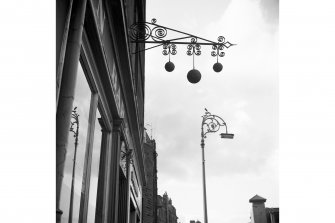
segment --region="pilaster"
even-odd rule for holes
[[[123,127],[123,119],[115,119],[117,120],[113,120],[112,140],[111,147],[111,155],[110,176],[109,197],[110,202],[109,200],[108,222],[113,223],[118,223],[118,202],[119,196],[118,198],[119,192],[119,172],[120,170],[119,165],[120,161],[121,139],[121,135]]]
[[[96,207],[95,222],[98,223],[107,223],[108,199],[109,194],[109,190],[108,189],[110,184],[109,177],[110,173],[109,170],[111,154],[111,132],[107,130],[103,122],[102,118],[98,118],[99,122],[101,127],[102,127],[102,134],[101,151],[99,167],[99,176],[98,180],[97,199]]]
[[[80,51],[86,7],[86,0],[74,0],[71,16],[67,45],[62,77],[56,116],[56,223],[60,222],[62,212],[59,208],[60,200],[61,187],[63,179],[64,166],[67,149],[69,131],[71,116],[73,105],[74,95]]]

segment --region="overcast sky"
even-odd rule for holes
[[[203,45],[201,55],[195,58],[195,66],[202,74],[201,82],[194,84],[188,83],[186,76],[192,65],[192,57],[186,55],[186,46],[177,45],[177,55],[171,57],[171,61],[175,64],[175,69],[171,74],[165,71],[164,66],[169,58],[163,55],[161,46],[146,52],[146,62],[145,123],[152,125],[152,134],[157,143],[158,161],[158,193],[163,194],[166,190],[173,202],[180,222],[187,223],[192,219],[203,221],[203,205],[200,136],[202,116],[205,108],[224,119],[228,127],[228,131],[235,134],[235,139],[221,139],[218,133],[209,134],[205,140],[208,222],[229,223],[246,223],[250,221],[251,204],[247,201],[256,194],[267,199],[266,207],[278,207],[278,85],[278,0],[213,0],[209,1],[173,0],[167,1],[147,0],[147,22],[156,17],[158,24],[186,32],[215,41],[222,35],[228,41],[237,45],[225,50],[226,56],[218,59],[223,65],[222,73],[215,73],[212,68],[217,59],[211,56],[211,48]],[[150,135],[151,126],[146,126]]]

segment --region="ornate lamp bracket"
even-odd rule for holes
[[[226,134],[228,133],[227,128],[227,126],[224,120],[220,117],[212,114],[205,108],[205,115],[202,116],[203,119],[202,124],[202,137],[205,138],[207,133],[212,133],[216,132],[221,128],[219,127],[224,126],[226,130]]]
[[[79,114],[78,114],[76,109],[78,108],[76,106],[72,111],[71,118],[71,119],[75,120],[70,122],[70,127],[69,131],[73,133],[73,137],[75,138],[75,145],[76,147],[78,142],[79,126]],[[72,128],[75,126],[73,125],[76,125],[76,129]]]

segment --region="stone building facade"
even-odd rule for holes
[[[147,133],[145,131],[144,148],[144,158],[146,177],[146,184],[143,188],[143,223],[157,223],[157,161],[156,144],[155,140],[150,139]]]
[[[172,205],[172,201],[171,198],[169,198],[166,192],[165,192],[163,196],[157,195],[157,223],[177,223],[178,219],[177,215],[176,214],[176,208]]]
[[[142,223],[142,202],[143,188],[146,180],[144,164],[143,142],[144,122],[144,52],[134,54],[130,53],[145,48],[143,43],[130,43],[128,32],[130,26],[137,21],[145,21],[146,7],[146,0],[56,0],[56,211],[56,222],[105,223]]]
[[[266,208],[266,213],[267,223],[279,223],[279,208]]]
[[[265,205],[266,199],[258,195],[256,195],[250,199],[249,200],[250,203],[252,203],[251,218],[251,223],[279,223],[279,208],[266,208]]]

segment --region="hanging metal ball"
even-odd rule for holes
[[[187,75],[187,78],[189,82],[194,84],[199,82],[201,78],[201,74],[198,70],[194,69],[193,69],[189,71]]]
[[[171,72],[174,70],[175,66],[171,61],[170,61],[166,63],[165,66],[166,71]]]
[[[213,70],[216,72],[220,72],[221,71],[223,67],[221,63],[218,62],[213,65]]]

